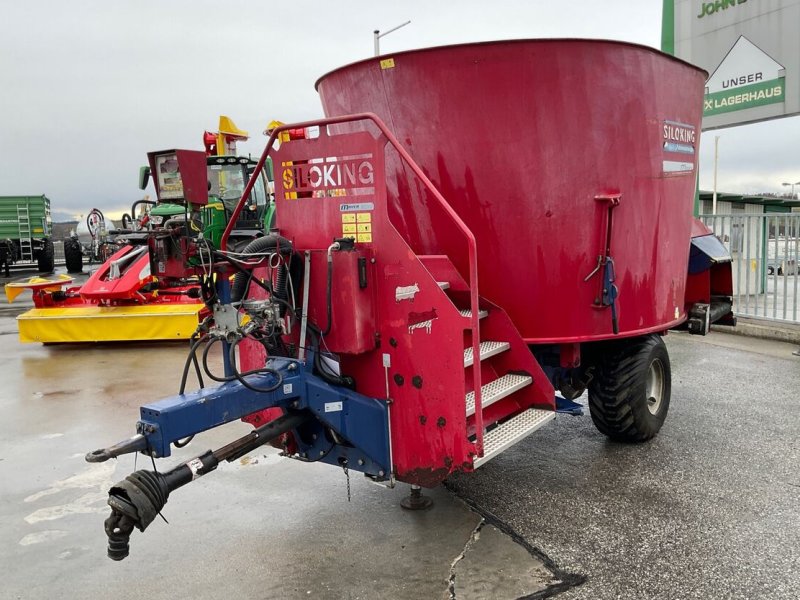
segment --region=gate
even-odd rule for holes
[[[798,307],[798,290],[800,274],[800,213],[767,214],[745,214],[701,215],[701,219],[725,245],[732,255],[734,310],[737,315],[780,321],[800,322]]]

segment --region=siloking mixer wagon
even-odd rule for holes
[[[212,248],[199,231],[176,225],[150,234],[149,247],[153,274],[177,277],[197,276],[210,314],[193,337],[178,395],[142,406],[135,437],[86,455],[94,463],[134,451],[162,458],[195,434],[241,417],[255,426],[250,434],[166,471],[138,470],[109,490],[109,557],[124,559],[133,527],[144,530],[160,511],[172,491],[268,442],[282,447],[286,456],[305,462],[323,462],[392,485],[397,481],[412,483],[412,505],[421,505],[419,487],[435,486],[453,472],[472,471],[555,417],[557,389],[569,400],[588,392],[590,414],[599,431],[616,440],[640,443],[658,434],[670,403],[670,362],[661,335],[679,326],[704,335],[712,321],[732,321],[730,263],[719,241],[692,218],[705,72],[647,47],[618,42],[575,40],[521,40],[432,48],[366,60],[332,71],[317,82],[326,118],[273,128],[256,173],[270,157],[275,168],[276,228],[237,253]],[[222,237],[222,249],[244,203],[240,201]],[[190,371],[201,380],[199,391],[185,391]],[[208,361],[214,346],[222,350],[222,368]],[[203,388],[202,375],[220,385]]]

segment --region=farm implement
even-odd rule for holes
[[[590,415],[599,432],[622,442],[642,443],[659,433],[670,407],[671,369],[663,334],[679,326],[704,335],[713,321],[732,321],[729,258],[714,236],[691,222],[705,74],[700,69],[649,48],[626,43],[576,40],[522,40],[434,48],[369,59],[333,71],[316,82],[326,118],[274,128],[255,172],[271,160],[275,170],[276,228],[236,252],[223,251],[258,179],[251,177],[216,247],[184,221],[147,234],[152,273],[161,278],[199,281],[207,316],[193,338],[177,395],[142,405],[134,437],[86,455],[94,463],[136,451],[160,459],[199,433],[239,418],[254,425],[250,434],[166,470],[138,470],[109,489],[110,516],[105,523],[111,559],[127,557],[132,530],[146,530],[174,491],[269,442],[294,461],[326,463],[390,486],[399,481],[412,484],[412,506],[420,506],[420,487],[433,487],[453,473],[475,470],[557,417],[556,392],[573,401],[587,391]],[[222,348],[223,366],[215,369],[208,359],[212,348]],[[186,389],[192,372],[201,380],[199,390]]]

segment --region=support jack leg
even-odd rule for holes
[[[410,494],[401,501],[401,505],[404,509],[411,510],[424,510],[433,506],[433,500],[428,496],[423,495],[421,487],[416,485],[411,485]]]

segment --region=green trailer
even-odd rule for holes
[[[49,199],[44,195],[38,196],[0,196],[0,264],[29,263],[36,263],[39,272],[48,273],[54,270],[54,249],[51,237],[52,225]]]

